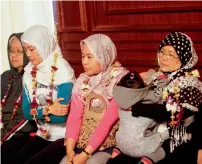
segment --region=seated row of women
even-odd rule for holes
[[[23,33],[12,34],[8,41],[8,57],[11,69],[1,74],[1,138],[2,160],[3,164],[74,164],[150,164],[154,163],[163,164],[176,164],[180,163],[195,164],[202,164],[202,137],[200,133],[202,129],[202,84],[199,79],[199,72],[193,69],[198,60],[192,41],[186,34],[179,32],[174,32],[167,34],[160,44],[157,50],[157,57],[159,69],[157,72],[153,70],[139,73],[131,72],[120,64],[117,60],[117,53],[115,45],[109,37],[103,34],[94,34],[80,41],[81,57],[84,72],[76,79],[72,67],[63,57],[60,47],[46,27],[40,25],[36,25],[29,28]]]

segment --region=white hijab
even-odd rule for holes
[[[50,86],[51,72],[51,67],[53,64],[54,59],[54,55],[57,53],[59,55],[56,63],[56,67],[59,69],[55,72],[54,85],[59,85],[68,82],[74,82],[75,78],[74,71],[71,67],[69,63],[64,59],[60,48],[58,44],[56,42],[53,36],[45,26],[40,25],[36,25],[27,29],[24,33],[21,38],[22,42],[24,42],[33,46],[35,46],[43,60],[38,66],[37,64],[37,69],[38,69],[36,77],[37,82],[46,86]],[[25,70],[23,78],[23,86],[27,86],[26,87],[29,93],[30,98],[32,99],[32,78],[31,73],[33,66],[31,62],[29,62],[27,66],[26,66],[24,70]]]

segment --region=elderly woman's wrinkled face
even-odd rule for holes
[[[11,64],[14,68],[18,69],[18,73],[19,72],[22,70],[23,66],[23,48],[20,42],[17,38],[14,38],[10,43],[9,53],[9,57]]]
[[[160,51],[158,53],[158,61],[160,69],[163,72],[172,72],[178,70],[181,66],[182,64],[174,48],[172,47],[174,46],[167,45],[163,47],[162,47]]]
[[[85,43],[82,47],[81,53],[82,57],[82,64],[85,72],[88,76],[92,76],[100,73],[102,70],[100,63],[98,62],[94,56],[90,51],[86,44]]]
[[[36,65],[40,64],[43,60],[39,54],[36,47],[32,45],[25,43],[23,43],[23,46],[26,52],[28,58],[31,63],[36,66]]]

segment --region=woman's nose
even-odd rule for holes
[[[84,56],[83,60],[82,60],[84,65],[86,65],[88,63],[88,59],[85,57]]]
[[[27,57],[30,57],[31,55],[28,50],[26,53]]]
[[[167,55],[168,54],[163,54],[162,59],[163,60],[168,60]]]

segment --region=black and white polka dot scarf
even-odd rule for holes
[[[159,50],[161,50],[161,48],[167,45],[172,45],[180,59],[181,63],[182,61],[182,66],[185,66],[192,56],[191,47],[191,43],[189,39],[190,38],[186,38],[188,37],[182,33],[178,32],[176,32],[168,34],[165,38],[161,43],[159,47]]]
[[[195,64],[197,63],[198,59],[197,55],[194,49],[193,44],[191,40],[186,34],[179,32],[172,32],[174,33],[169,33],[162,41],[158,49],[159,50],[161,50],[164,46],[169,45],[173,46],[176,52],[179,57],[182,64],[181,68],[180,69],[170,73],[166,73],[171,83],[174,80],[183,76],[186,80],[183,82],[185,83],[183,89],[182,88],[179,94],[180,94],[180,99],[181,103],[186,103],[191,105],[192,106],[197,108],[200,103],[202,103],[202,83],[197,80],[199,79],[192,77],[194,78],[186,78],[186,73],[191,71]],[[192,97],[196,96],[196,98]],[[186,107],[189,108],[189,107],[190,106]]]
[[[174,33],[169,33],[162,41],[158,49],[160,51],[164,46],[169,45],[173,46],[176,52],[179,57],[182,64],[181,68],[179,70],[172,72],[163,72],[167,75],[171,77],[169,78],[171,81],[178,77],[183,76],[185,75],[185,71],[186,72],[192,71],[191,70],[197,62],[198,61],[198,57],[193,46],[193,44],[191,40],[186,34],[179,32],[172,32]]]

